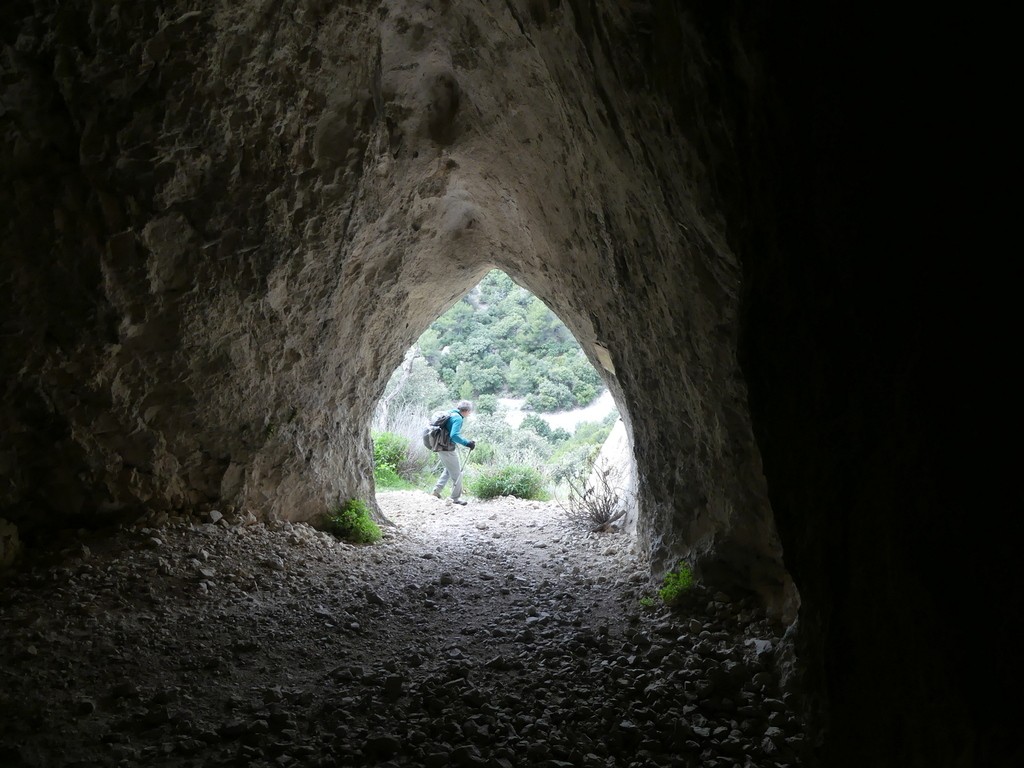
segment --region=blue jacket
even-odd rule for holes
[[[451,417],[449,421],[449,435],[452,442],[465,446],[469,446],[469,441],[462,437],[460,431],[464,420],[461,414],[457,409],[453,409],[450,413]]]

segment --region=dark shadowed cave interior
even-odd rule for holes
[[[755,596],[772,616],[785,616],[795,583],[800,605],[795,640],[818,763],[824,766],[1018,766],[1024,758],[1009,705],[1020,681],[1018,536],[1021,492],[1002,493],[1013,476],[1009,456],[964,403],[993,404],[1001,395],[986,358],[1006,307],[995,294],[984,310],[945,230],[962,212],[937,190],[960,187],[941,171],[942,150],[963,139],[961,116],[938,115],[947,77],[939,50],[902,19],[791,4],[586,0],[230,3],[18,0],[0,9],[2,168],[0,517],[16,526],[27,550],[44,545],[51,530],[96,527],[154,510],[227,508],[294,520],[313,520],[333,498],[373,498],[368,416],[408,345],[491,267],[501,268],[555,310],[608,382],[634,440],[640,495],[639,536],[656,578],[684,558],[710,588]]]

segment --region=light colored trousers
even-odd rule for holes
[[[440,492],[444,487],[450,478],[453,483],[451,498],[455,500],[461,496],[462,490],[462,473],[460,469],[460,463],[456,451],[439,451],[437,454],[444,468],[435,486],[435,491]]]

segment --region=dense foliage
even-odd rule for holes
[[[420,468],[410,451],[410,440],[404,436],[388,432],[378,432],[373,434],[374,473],[375,483],[378,488],[394,488],[407,489],[412,487],[413,476]]]
[[[524,397],[527,408],[544,412],[575,408],[589,404],[602,391],[603,384],[571,333],[543,303],[501,271],[492,269],[480,284],[431,325],[419,340],[417,346],[428,367],[435,372],[444,386],[448,400],[486,396]]]
[[[525,410],[546,411],[576,408],[591,401],[602,389],[602,382],[565,326],[538,300],[500,271],[491,271],[478,286],[437,321],[421,337],[392,376],[378,404],[373,423],[374,473],[377,488],[429,488],[440,469],[436,456],[422,447],[421,432],[437,412],[447,411],[459,399],[474,399],[475,406],[462,431],[478,445],[467,459],[467,487],[473,489],[475,479],[485,477],[482,493],[510,493],[508,484],[524,466],[539,477],[539,493],[563,486],[570,473],[591,462],[619,416],[614,412],[600,422],[580,422],[572,434],[561,428],[551,429],[546,416],[528,413],[518,428],[508,424],[508,412],[499,397],[525,398]],[[514,482],[516,496],[522,488]]]

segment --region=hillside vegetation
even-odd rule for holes
[[[436,372],[447,389],[449,399],[472,398],[488,395],[526,398],[526,408],[542,412],[569,409],[589,404],[601,391],[603,384],[571,333],[546,305],[499,270],[492,270],[474,289],[431,325],[416,344],[429,367]]]
[[[525,398],[524,410],[547,412],[572,409],[590,404],[603,391],[603,383],[568,329],[542,302],[498,270],[493,270],[471,291],[429,327],[411,349],[390,380],[373,420],[377,487],[416,487],[429,483],[427,477],[433,470],[434,456],[423,448],[418,437],[434,412],[450,408],[458,399],[473,399],[476,408],[462,431],[479,445],[470,458],[469,479],[485,479],[515,467],[538,472],[548,486],[555,486],[571,471],[578,472],[599,450],[619,414],[614,412],[599,423],[581,422],[572,434],[563,429],[552,429],[539,415],[529,414],[517,428],[508,424],[498,398]],[[519,468],[511,474],[522,477]]]

